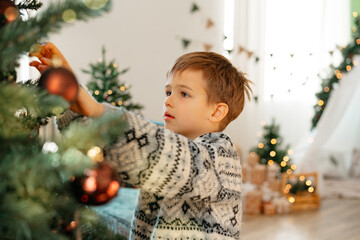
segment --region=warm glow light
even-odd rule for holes
[[[330,88],[329,87],[325,87],[324,90],[324,92],[329,92]]]
[[[120,105],[120,106],[124,103],[121,101],[122,100],[118,101],[118,105]]]
[[[352,67],[349,65],[347,65],[346,68],[347,71],[350,71]]]
[[[110,103],[114,106],[116,106],[116,103],[114,102]]]
[[[92,176],[91,176],[87,178],[84,183],[83,187],[84,191],[88,192],[92,192],[96,191],[97,187],[96,178]]]
[[[263,143],[259,143],[258,146],[258,148],[263,148],[264,146],[264,144]]]
[[[76,222],[75,221],[71,221],[70,224],[70,228],[73,229],[76,227]]]
[[[107,190],[107,195],[111,197],[115,196],[120,186],[118,182],[116,181],[112,181],[109,186]]]
[[[289,189],[284,189],[284,193],[289,193]]]
[[[262,132],[260,130],[257,134],[258,137],[261,137],[262,136]]]
[[[125,89],[125,86],[120,86],[120,90],[123,91],[125,91],[126,87]]]
[[[114,68],[117,68],[118,66],[117,62],[116,64],[115,62],[113,65]]]
[[[300,176],[299,179],[300,181],[304,181],[305,180],[305,176]]]
[[[314,192],[314,188],[313,187],[309,187],[308,190],[310,193]]]
[[[274,163],[274,161],[273,160],[269,160],[268,163],[269,165],[273,165]]]
[[[250,152],[250,154],[253,158],[256,154],[255,152]]]
[[[272,139],[271,140],[271,144],[275,145],[277,142],[278,141],[274,138]]]
[[[310,186],[312,184],[311,180],[307,180],[306,183],[307,186]]]
[[[296,165],[292,164],[294,165],[291,165],[291,169],[294,170],[296,170]]]
[[[359,46],[360,44],[360,39],[356,39],[356,42]]]
[[[290,203],[294,203],[295,202],[295,198],[293,197],[289,197],[288,200]]]
[[[291,189],[292,185],[291,187],[291,184],[286,184],[286,189]]]
[[[290,170],[289,168],[287,171],[287,174],[291,174],[292,172],[291,168]]]
[[[291,149],[289,149],[288,152],[289,155],[292,155],[293,154],[293,150]]]
[[[110,95],[112,94],[112,90],[108,90],[107,94],[108,92],[108,95]]]
[[[71,9],[68,9],[64,11],[62,15],[63,20],[68,23],[74,22],[76,19],[76,13],[75,11]]]
[[[271,151],[270,154],[271,158],[272,157],[276,156],[276,152],[275,151]]]
[[[283,161],[280,163],[281,167],[285,167],[287,165],[285,161]]]
[[[102,162],[103,160],[103,156],[102,152],[100,148],[96,146],[93,147],[92,147],[87,151],[87,155],[94,163],[97,162]]]
[[[286,162],[289,161],[289,157],[288,156],[284,156],[283,160]]]
[[[323,106],[324,105],[324,101],[323,100],[319,100],[318,103],[319,106]]]
[[[96,197],[97,202],[103,202],[107,200],[108,198],[108,196],[104,193],[99,195]]]
[[[97,90],[93,93],[95,93],[95,95],[99,95],[99,91]]]
[[[356,12],[354,12],[352,13],[353,17],[357,18],[358,17],[358,13]]]
[[[95,146],[91,148],[90,148],[87,153],[87,154],[90,158],[94,157],[101,152],[101,149],[99,147]]]
[[[354,67],[355,65],[356,67],[358,63],[355,59],[353,62]]]
[[[341,79],[342,75],[341,73],[337,74],[336,73],[336,77],[339,79]]]
[[[265,126],[266,124],[266,122],[265,121],[261,121],[260,125],[261,123],[261,126]]]

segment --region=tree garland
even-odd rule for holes
[[[323,113],[326,107],[332,91],[335,87],[336,88],[344,73],[351,71],[351,69],[359,63],[353,60],[353,56],[360,53],[360,18],[355,14],[355,30],[353,34],[353,39],[346,47],[339,48],[343,57],[343,61],[339,65],[338,67],[330,66],[333,71],[331,76],[322,80],[321,86],[321,90],[315,94],[318,100],[316,105],[314,105],[315,114],[312,120],[312,129],[315,128]]]

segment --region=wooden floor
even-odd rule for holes
[[[263,215],[256,216],[244,215],[241,236],[241,240],[360,240],[360,199],[323,199],[319,210],[311,210],[291,213],[284,215],[267,216]]]

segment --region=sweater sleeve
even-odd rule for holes
[[[147,192],[153,193],[157,195],[170,198],[173,197],[197,200],[217,201],[240,196],[241,188],[241,168],[237,153],[232,142],[228,136],[222,133],[212,133],[206,134],[198,138],[193,141],[183,136],[156,125],[131,112],[123,110],[130,127],[125,131],[124,136],[119,138],[116,142],[105,150],[105,160],[111,163],[116,169],[122,180],[138,187]],[[111,106],[106,106],[105,111],[117,111]]]

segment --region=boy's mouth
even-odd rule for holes
[[[167,112],[165,112],[164,116],[164,120],[168,120],[176,118],[175,117],[171,115]]]

